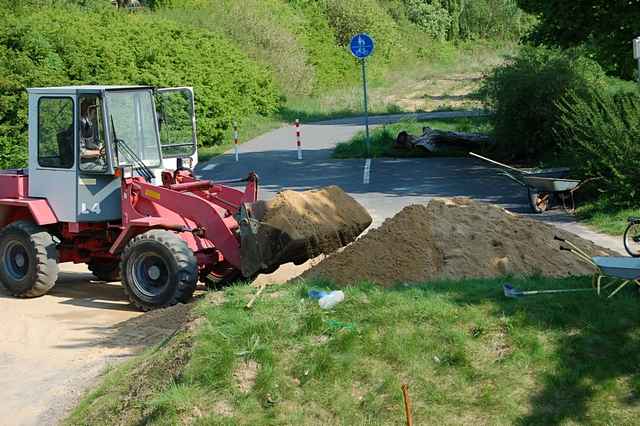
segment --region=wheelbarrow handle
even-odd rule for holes
[[[556,240],[562,242],[566,242],[566,240],[556,235],[555,237],[554,235],[554,240]],[[562,247],[561,248],[562,250]]]

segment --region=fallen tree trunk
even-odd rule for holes
[[[396,146],[404,148],[411,148],[420,146],[431,152],[436,152],[449,149],[460,150],[471,150],[489,144],[493,142],[489,136],[478,133],[443,131],[425,127],[422,135],[418,137],[411,135],[405,131],[400,132],[396,139]]]

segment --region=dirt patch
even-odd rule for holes
[[[192,319],[191,312],[194,304],[178,304],[167,308],[151,311],[140,316],[126,320],[115,325],[111,331],[107,333],[104,339],[96,342],[97,345],[107,347],[125,347],[142,349],[158,343],[167,338],[179,330],[185,328]]]
[[[353,241],[371,224],[372,220],[366,209],[336,185],[304,192],[290,191],[282,191],[269,201],[254,203],[252,208],[255,216],[261,223],[255,235],[256,249],[259,254],[249,252],[243,253],[243,262],[250,264],[255,263],[255,259],[259,259],[263,269],[290,262],[300,264],[321,254],[331,253]],[[243,246],[248,247],[254,246],[248,242]]]
[[[224,401],[217,401],[213,407],[213,412],[218,415],[224,417],[229,417],[233,416],[234,411],[232,405],[227,401],[222,400]]]
[[[388,287],[397,283],[415,283],[438,279],[451,279],[493,277],[508,274],[523,276],[537,274],[548,276],[584,275],[593,273],[592,267],[580,261],[570,253],[559,250],[559,243],[553,239],[555,235],[570,240],[588,253],[606,255],[611,252],[577,236],[544,223],[510,213],[494,205],[476,202],[466,198],[433,199],[426,205],[413,205],[406,207],[394,217],[386,220],[381,227],[370,231],[363,237],[340,252],[330,256],[301,276],[305,278],[326,278],[343,285],[368,280]]]
[[[247,361],[242,363],[234,370],[233,375],[234,378],[240,391],[245,394],[249,393],[255,384],[259,366],[256,362],[252,360]]]
[[[429,111],[439,109],[481,108],[483,103],[472,95],[479,89],[482,78],[482,74],[472,73],[470,74],[455,74],[440,78],[436,77],[416,82],[398,88],[390,95],[383,98],[384,103],[395,105],[406,111]]]

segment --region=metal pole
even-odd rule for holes
[[[297,160],[302,160],[301,139],[300,124],[300,120],[296,119],[295,123],[296,131],[297,155]]]
[[[636,37],[633,41],[633,49],[634,57],[638,62],[638,81],[640,84],[640,37]]]
[[[238,127],[237,122],[234,122],[233,125],[234,151],[235,157],[235,161],[237,162],[239,161],[239,157],[238,144],[239,140]]]
[[[370,152],[370,137],[369,130],[368,107],[367,87],[366,70],[366,59],[361,59],[362,69],[363,87],[364,97],[365,124],[365,139],[366,143],[367,153],[368,155]]]

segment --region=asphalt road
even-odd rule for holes
[[[494,203],[517,213],[525,214],[561,227],[616,251],[623,251],[621,240],[596,233],[580,224],[561,210],[554,210],[541,215],[531,215],[526,190],[522,187],[506,178],[498,175],[478,159],[464,158],[372,159],[369,165],[369,184],[364,183],[367,164],[366,160],[339,160],[331,158],[332,150],[338,142],[346,141],[362,129],[363,118],[348,118],[303,125],[301,129],[302,135],[303,160],[297,160],[295,129],[291,127],[278,129],[240,145],[238,163],[231,151],[197,166],[195,174],[211,180],[226,180],[245,176],[251,171],[256,171],[261,179],[261,198],[268,199],[283,189],[303,190],[328,185],[338,185],[348,192],[368,209],[374,220],[373,226],[377,226],[409,204],[423,203],[434,197],[468,196],[478,200]],[[480,114],[476,112],[438,112],[408,115],[420,119],[451,117]],[[405,115],[371,117],[370,122],[375,125],[387,124],[402,119]]]

